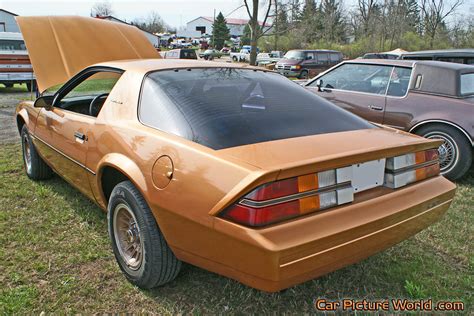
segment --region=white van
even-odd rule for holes
[[[25,44],[21,33],[0,32],[0,84],[2,84],[6,87],[11,87],[16,83],[26,83],[27,87],[29,91],[35,90],[36,84],[34,74]]]

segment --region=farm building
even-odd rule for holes
[[[19,28],[16,22],[15,17],[18,15],[16,14],[3,9],[0,9],[0,32],[20,32]]]
[[[191,21],[187,22],[185,30],[180,31],[178,35],[181,37],[185,37],[192,38],[200,37],[205,34],[212,34],[212,27],[214,19],[211,17],[203,17],[201,16]],[[226,18],[227,23],[227,27],[229,28],[231,36],[239,36],[243,35],[244,27],[248,24],[249,20],[248,19]],[[266,23],[265,28],[266,29],[272,26],[268,23]],[[259,22],[260,25],[263,25],[263,22]]]

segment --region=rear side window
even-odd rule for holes
[[[462,74],[461,77],[460,82],[461,80],[460,94],[464,96],[467,95],[474,95],[474,73],[470,73],[466,74]]]
[[[328,53],[319,53],[317,54],[318,62],[321,63],[326,63],[328,60]]]
[[[139,119],[144,124],[182,137],[211,148],[218,149],[288,138],[361,129],[374,128],[370,123],[332,104],[295,83],[278,74],[248,69],[215,68],[191,69],[158,71],[148,75],[144,81],[139,109]]]
[[[411,74],[412,69],[408,68],[398,67],[394,67],[391,76],[388,89],[386,94],[390,96],[400,97],[405,96],[408,90]]]

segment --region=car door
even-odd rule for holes
[[[52,110],[42,109],[36,130],[36,135],[46,143],[50,149],[47,159],[55,170],[66,180],[75,186],[83,193],[88,196],[93,196],[89,183],[88,175],[94,172],[86,166],[89,135],[94,126],[96,118],[109,93],[121,75],[120,71],[109,69],[91,69],[90,72],[86,72],[66,83],[55,95]]]
[[[302,68],[307,70],[310,72],[317,67],[317,59],[316,53],[312,52],[305,52],[304,55],[304,59],[302,63],[301,64]]]
[[[384,65],[353,63],[344,63],[339,66],[326,73],[321,76],[317,77],[322,84],[320,90],[317,86],[318,80],[311,81],[306,87],[315,93],[325,98],[339,106],[370,121],[378,123],[382,123],[386,104],[386,95],[388,84],[393,67]]]
[[[329,54],[326,52],[319,52],[315,54],[317,57],[317,64],[315,68],[314,69],[314,74],[316,75],[320,73],[329,68]]]

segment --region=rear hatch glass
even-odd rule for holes
[[[209,68],[205,69],[188,69],[157,71],[147,76],[143,85],[139,115],[141,122],[152,127],[180,136],[214,149],[220,149],[281,139],[328,133],[374,128],[372,124],[340,108],[284,77],[275,73],[246,69],[224,68]]]

